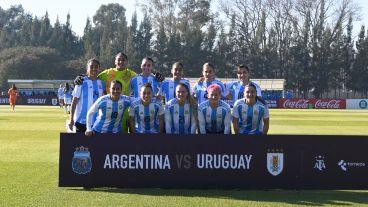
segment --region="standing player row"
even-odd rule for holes
[[[189,81],[183,78],[184,68],[182,64],[178,62],[173,64],[171,72],[173,76],[173,80],[166,80],[162,82],[162,77],[159,73],[155,75],[152,73],[154,61],[150,58],[144,58],[141,65],[142,73],[138,75],[133,71],[127,67],[127,56],[122,53],[117,53],[115,60],[116,68],[107,69],[100,73],[100,69],[99,62],[94,59],[90,60],[87,65],[87,77],[78,77],[75,82],[77,86],[73,93],[72,111],[69,125],[70,129],[74,125],[78,131],[85,131],[86,112],[95,101],[99,97],[104,93],[105,86],[103,81],[106,81],[106,91],[110,93],[110,85],[113,80],[119,80],[122,84],[122,95],[133,95],[133,97],[138,97],[140,88],[144,83],[151,83],[152,93],[157,96],[156,100],[160,100],[162,96],[165,97],[165,102],[167,103],[176,96],[175,88],[179,83],[183,83],[190,89]],[[211,63],[205,63],[202,72],[203,77],[192,89],[193,97],[198,100],[199,105],[208,99],[208,95],[207,88],[213,84],[218,84],[221,88],[222,99],[231,99],[235,101],[243,96],[244,87],[249,82],[249,70],[247,66],[242,65],[237,68],[237,73],[239,81],[229,84],[225,87],[221,82],[215,79],[215,68]],[[128,113],[124,113],[123,126],[125,132],[127,132],[127,126],[129,122]],[[256,86],[258,96],[260,96],[260,89],[258,85],[254,84]],[[82,95],[87,102],[84,101],[78,102]],[[79,108],[75,114],[75,108]]]

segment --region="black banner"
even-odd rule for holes
[[[59,104],[58,102],[58,98],[56,96],[42,95],[36,95],[34,96],[21,96],[17,97],[17,101],[16,104],[19,105],[42,105],[55,106]],[[9,105],[9,96],[0,96],[0,105]]]
[[[137,134],[132,135],[98,134],[92,137],[86,137],[82,134],[70,134],[62,133],[60,142],[59,187],[138,187],[171,188],[197,188],[276,189],[368,189],[368,158],[365,154],[368,146],[368,137],[358,136],[308,136],[286,135],[256,136],[232,135],[175,135],[161,134],[157,135]]]

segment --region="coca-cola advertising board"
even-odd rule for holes
[[[279,105],[278,103],[279,108],[301,109],[314,109],[312,108],[319,109],[346,109],[346,99],[279,99]]]

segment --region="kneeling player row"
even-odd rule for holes
[[[161,133],[165,130],[168,134],[196,134],[198,129],[201,134],[211,133],[226,134],[231,134],[231,121],[233,124],[234,132],[244,134],[267,134],[269,126],[269,115],[268,108],[258,101],[256,88],[251,82],[246,88],[244,92],[244,98],[237,101],[234,106],[232,115],[230,106],[221,99],[221,87],[215,84],[208,87],[208,100],[202,103],[197,108],[197,104],[190,94],[190,90],[186,84],[180,83],[175,90],[176,97],[172,99],[166,104],[165,110],[160,101],[153,98],[152,86],[148,83],[143,86],[140,91],[140,97],[136,99],[127,96],[121,95],[122,87],[120,81],[112,81],[110,88],[110,94],[101,97],[92,105],[87,114],[87,129],[85,133],[88,137],[95,133],[120,133],[122,130],[122,124],[123,116],[129,114],[130,133]]]

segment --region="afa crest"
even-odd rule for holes
[[[91,171],[92,167],[92,162],[90,154],[91,153],[87,150],[89,149],[82,146],[75,148],[75,150],[74,155],[72,161],[72,171],[78,174],[87,174]]]
[[[274,176],[276,176],[280,174],[283,170],[284,162],[284,153],[282,153],[282,150],[272,150],[272,151],[267,153],[267,168],[268,172]]]

